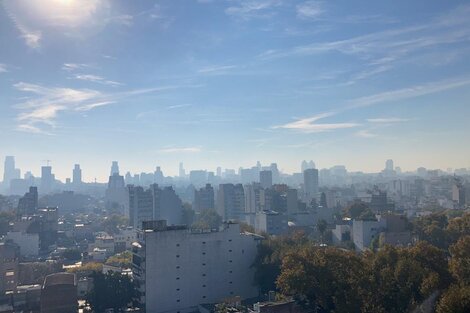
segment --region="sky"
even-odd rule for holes
[[[384,168],[385,159],[391,159],[404,170],[414,170],[419,166],[444,169],[470,167],[470,17],[470,3],[466,1],[399,1],[189,0],[133,1],[111,0],[2,0],[0,4],[0,158],[14,154],[18,167],[39,176],[41,166],[49,160],[57,177],[63,179],[71,176],[73,164],[80,163],[85,180],[106,181],[112,159],[119,161],[121,172],[150,172],[160,165],[166,175],[177,175],[178,163],[183,161],[186,169],[252,167],[258,160],[265,164],[275,162],[286,173],[299,172],[302,159],[313,160],[320,169],[343,163],[350,171],[377,172]]]

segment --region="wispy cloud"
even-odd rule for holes
[[[305,2],[297,5],[296,8],[297,16],[300,18],[309,19],[313,19],[318,17],[324,13],[325,11],[323,7],[322,2],[318,1],[307,1]]]
[[[316,123],[320,120],[334,115],[336,114],[329,112],[331,113],[324,113],[316,115],[311,117],[299,119],[293,122],[282,125],[271,127],[277,129],[286,129],[306,133],[315,133],[331,131],[335,130],[342,129],[352,128],[360,126],[360,124],[348,122],[349,123]]]
[[[233,17],[238,18],[245,20],[256,18],[263,18],[272,16],[274,13],[273,8],[280,6],[282,4],[282,0],[239,0],[237,4],[229,7],[225,10],[226,14]]]
[[[410,119],[393,117],[387,117],[385,118],[375,118],[367,119],[368,122],[372,123],[385,124],[394,123],[398,123],[410,121]]]
[[[88,69],[94,67],[89,64],[81,63],[64,63],[62,67],[62,70],[72,72],[72,71]]]
[[[229,70],[237,68],[237,66],[235,65],[222,65],[220,66],[211,66],[202,68],[198,70],[198,73],[207,74],[212,74],[217,73],[226,72]]]
[[[114,81],[108,80],[102,77],[97,75],[87,74],[78,74],[74,76],[75,79],[87,81],[91,82],[98,83],[111,86],[120,86],[124,84]]]
[[[373,138],[379,136],[376,134],[372,133],[368,130],[361,130],[357,132],[354,134],[358,137],[367,138]]]
[[[55,128],[59,113],[64,112],[79,112],[88,111],[100,107],[119,102],[128,98],[144,94],[192,86],[165,86],[111,93],[104,93],[100,91],[91,89],[78,89],[55,87],[47,87],[40,85],[21,82],[14,85],[15,89],[21,92],[32,94],[34,96],[28,98],[23,102],[14,105],[20,112],[17,117],[19,130],[35,132],[44,131],[44,127]]]
[[[33,49],[40,49],[40,42],[42,38],[42,32],[38,30],[33,30],[28,27],[18,19],[16,15],[12,13],[12,12],[4,1],[3,6],[8,15],[20,34],[20,38],[24,40],[27,46]]]
[[[192,104],[180,104],[176,105],[172,105],[167,107],[168,110],[169,108],[169,110],[181,108],[188,107],[192,106]]]
[[[0,63],[0,73],[3,73],[8,72],[8,68],[6,64]]]
[[[195,147],[184,147],[172,148],[168,148],[160,149],[159,152],[164,153],[200,153],[202,150],[202,148],[197,146]]]
[[[463,78],[434,82],[400,89],[383,92],[355,99],[350,101],[350,105],[348,108],[364,107],[380,103],[402,100],[436,93],[470,85],[470,77],[465,77]]]

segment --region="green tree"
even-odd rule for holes
[[[113,235],[119,233],[119,228],[122,227],[126,227],[128,224],[128,220],[125,216],[119,215],[114,214],[104,219],[102,223],[101,222],[102,230],[103,228],[108,234]]]
[[[470,286],[470,235],[467,235],[460,238],[455,244],[450,247],[451,258],[450,263],[450,270],[455,278],[459,283],[463,285]]]
[[[86,300],[94,312],[104,312],[108,309],[113,309],[114,312],[124,312],[128,307],[133,305],[138,300],[139,294],[135,284],[128,276],[119,274],[121,273],[111,272],[104,274],[97,272],[93,272],[91,276],[93,280],[93,288],[86,296]]]
[[[470,286],[463,286],[453,285],[443,294],[438,303],[436,307],[436,313],[466,313],[470,312]]]
[[[130,251],[126,251],[112,256],[106,260],[106,264],[115,266],[124,267],[130,267],[132,264],[132,254]]]
[[[360,257],[354,253],[334,248],[322,248],[310,246],[306,246],[289,252],[283,259],[281,273],[277,280],[277,285],[284,295],[292,296],[311,309],[315,312],[361,312],[362,303],[361,299],[359,286],[364,277],[363,273],[364,269],[363,263]]]
[[[358,200],[355,201],[345,209],[345,214],[346,216],[351,218],[352,219],[357,219],[365,212],[369,209],[367,204],[365,202]]]
[[[194,228],[206,229],[209,228],[213,229],[214,228],[218,228],[222,223],[222,217],[213,209],[204,209],[199,215],[198,220],[191,226]]]

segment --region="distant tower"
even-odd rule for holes
[[[15,161],[14,156],[7,156],[5,157],[4,168],[3,181],[6,186],[9,186],[12,179],[19,179],[21,176],[20,170],[15,168]]]
[[[306,202],[309,203],[312,199],[316,199],[318,196],[318,188],[319,184],[318,175],[318,170],[316,169],[308,169],[303,172],[304,179],[304,193]]]
[[[180,162],[179,165],[179,176],[180,178],[184,178],[185,176],[185,170],[183,164],[183,162]]]
[[[113,176],[113,174],[119,174],[119,166],[117,161],[112,161],[111,172],[110,171],[110,176]]]
[[[260,171],[259,176],[260,174],[260,184],[262,188],[267,189],[271,188],[272,186],[273,181],[272,172],[269,170],[262,170],[264,171]]]
[[[73,184],[77,185],[82,183],[82,171],[79,164],[75,164],[74,166],[73,173]]]
[[[388,171],[393,171],[394,169],[394,164],[392,159],[390,159],[386,161],[385,166],[385,170]]]
[[[55,178],[53,174],[52,173],[52,167],[48,165],[49,166],[42,166],[41,169],[41,186],[40,184],[41,189],[40,189],[42,193],[47,193],[51,191],[53,187],[53,185]]]
[[[216,175],[219,177],[223,176],[222,175],[222,168],[221,167],[217,167],[216,171]]]

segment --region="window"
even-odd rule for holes
[[[179,245],[181,244],[176,244],[177,247],[181,246]]]
[[[177,258],[181,257],[179,256],[181,255],[176,255]]]
[[[207,285],[202,285],[203,288],[207,287],[205,286]]]
[[[207,297],[205,296],[201,297],[204,299]]]
[[[201,275],[204,277],[207,275],[205,273]]]
[[[230,270],[229,273],[230,273],[234,272]]]
[[[7,271],[5,274],[5,276],[9,277],[10,276],[14,276],[14,271]]]
[[[232,263],[234,261],[230,260],[229,259],[229,263]]]
[[[176,266],[176,269],[180,269],[180,266]]]
[[[176,280],[180,280],[180,277],[176,277]]]
[[[176,291],[180,291],[180,288],[177,288]]]
[[[231,282],[230,280],[229,284],[233,284],[232,280]]]
[[[227,240],[230,242],[232,242],[232,239]]]
[[[231,248],[229,251],[230,252],[232,252]]]
[[[178,300],[175,301],[178,302],[179,304],[180,300],[179,298]]]
[[[205,240],[204,242],[203,240],[202,244],[206,244]]]
[[[206,255],[206,252],[201,253],[204,255]]]
[[[206,263],[202,263],[202,266],[206,266]]]

